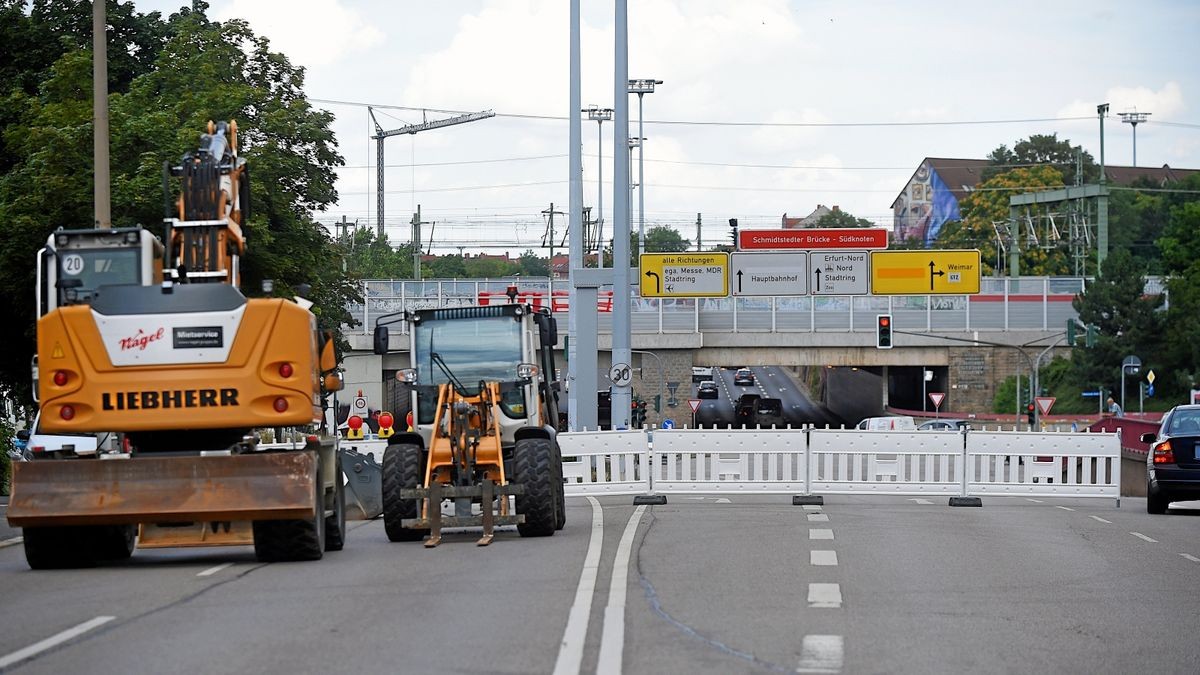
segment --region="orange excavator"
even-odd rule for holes
[[[238,156],[236,123],[209,123],[198,147],[164,170],[164,194],[178,178],[178,199],[168,201],[165,237],[161,241],[145,228],[55,231],[38,255],[37,394],[39,409],[37,434],[50,439],[95,438],[93,443],[44,443],[15,465],[8,521],[23,528],[27,564],[36,569],[86,566],[130,556],[136,547],[251,544],[262,561],[313,560],[344,545],[345,499],[336,434],[325,423],[326,397],[342,388],[332,336],[319,330],[308,299],[246,298],[239,289],[239,261],[246,245],[241,223],[249,216],[249,175],[246,160]]]

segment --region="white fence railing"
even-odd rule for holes
[[[599,431],[559,433],[568,495],[600,494],[633,495],[654,491],[663,494],[873,494],[975,497],[986,495],[1113,498],[1119,503],[1121,455],[1117,433],[1063,433],[986,431],[942,432],[833,430],[812,428],[791,430],[767,429],[728,430],[680,429],[646,431]]]

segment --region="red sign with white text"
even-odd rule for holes
[[[738,250],[799,249],[886,249],[888,245],[887,230],[882,228],[837,228],[835,229],[809,229],[739,230],[738,235]]]

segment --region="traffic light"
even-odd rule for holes
[[[731,243],[734,250],[738,248],[738,218],[730,218],[729,223],[731,235]]]
[[[1086,328],[1085,342],[1085,346],[1090,348],[1095,346],[1098,338],[1098,326],[1089,323]]]
[[[646,416],[646,401],[636,401],[631,402],[631,427],[635,429],[644,427]]]
[[[656,413],[661,413],[661,394],[656,394],[654,397],[654,408]]]
[[[1031,403],[1026,405],[1026,411],[1028,422],[1032,429],[1035,424],[1035,405]]]
[[[1068,319],[1066,322],[1066,330],[1067,344],[1072,347],[1074,347],[1077,335],[1077,325],[1075,319]]]
[[[877,348],[882,349],[891,349],[893,346],[892,333],[892,316],[888,314],[877,315]]]

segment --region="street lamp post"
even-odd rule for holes
[[[1133,167],[1137,168],[1136,151],[1136,129],[1138,124],[1147,120],[1151,113],[1135,112],[1123,112],[1119,114],[1123,123],[1129,123],[1132,127],[1133,159],[1132,163]]]
[[[637,93],[639,101],[639,121],[638,138],[640,143],[639,148],[639,177],[638,181],[639,191],[639,246],[638,251],[639,255],[645,252],[644,203],[644,157],[643,100],[644,94],[655,92],[655,85],[662,84],[663,80],[647,79],[629,79],[628,84],[628,93]]]
[[[603,211],[602,154],[602,122],[611,120],[613,115],[613,108],[600,108],[595,105],[590,105],[582,111],[588,113],[588,119],[598,122],[598,175],[597,216],[596,220],[597,230],[596,238],[598,258],[597,267],[603,269]]]
[[[1130,355],[1125,358],[1122,364],[1121,391],[1121,406],[1122,414],[1124,414],[1126,401],[1126,378],[1128,374],[1138,375],[1142,364],[1141,360],[1136,355]]]

